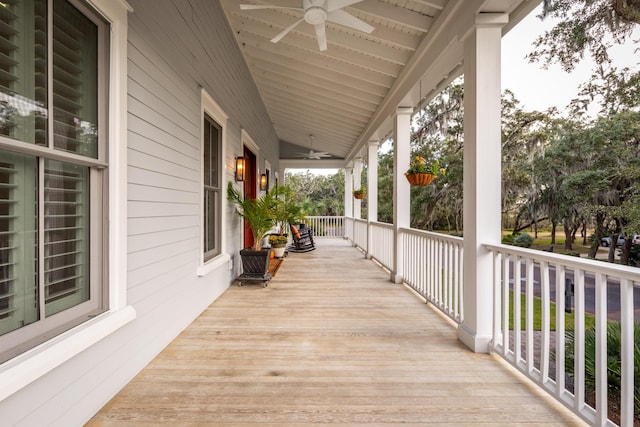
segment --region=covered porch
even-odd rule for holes
[[[124,425],[228,424],[237,425],[301,425],[308,424],[375,425],[404,423],[450,425],[582,425],[581,421],[541,389],[535,387],[496,356],[472,352],[457,339],[456,325],[405,285],[391,283],[388,272],[344,239],[318,238],[318,249],[309,253],[289,255],[277,275],[266,289],[259,286],[231,287],[179,336],[89,422],[89,426]]]

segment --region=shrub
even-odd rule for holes
[[[533,238],[526,233],[520,233],[516,235],[510,234],[503,236],[502,241],[503,244],[512,245],[529,248],[533,242]]]
[[[514,235],[510,234],[503,236],[502,241],[503,244],[512,245],[514,244]]]
[[[609,402],[620,402],[621,386],[621,325],[617,322],[610,322],[607,328],[607,377]],[[590,327],[585,332],[585,391],[587,396],[594,396],[596,385],[595,365],[596,357],[596,338],[595,327]],[[635,323],[634,328],[634,333],[633,337],[634,345],[634,411],[636,420],[640,417],[640,323]],[[573,330],[567,330],[566,335],[566,343],[565,348],[566,352],[565,367],[567,374],[572,381],[574,380],[574,356],[575,338]],[[595,407],[594,402],[589,403]]]
[[[525,233],[522,233],[517,235],[514,239],[514,245],[521,247],[530,248],[533,242],[533,238],[529,235]]]

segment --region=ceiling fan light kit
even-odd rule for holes
[[[300,23],[304,21],[314,26],[319,49],[321,51],[327,50],[327,42],[325,21],[329,21],[361,32],[370,33],[374,30],[374,27],[345,11],[342,8],[358,3],[363,0],[301,0],[301,8],[296,8],[273,5],[264,5],[240,4],[240,10],[282,9],[289,9],[303,11],[303,17],[285,29],[280,33],[270,40],[273,43],[277,43]]]
[[[331,155],[327,152],[318,152],[313,150],[313,135],[309,135],[310,141],[310,148],[309,152],[305,153],[298,153],[299,156],[305,158],[303,159],[312,160],[320,160],[323,158],[331,157]]]

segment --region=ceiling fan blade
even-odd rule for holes
[[[328,0],[327,3],[327,11],[329,12],[353,5],[353,4],[361,2],[363,0]]]
[[[343,10],[335,10],[329,13],[328,12],[327,20],[331,22],[335,23],[360,31],[367,33],[370,33],[376,28],[354,16],[347,12]]]
[[[254,10],[275,9],[286,9],[299,10],[303,10],[305,9],[294,7],[277,6],[269,5],[263,5],[243,4],[239,4],[240,10]]]
[[[315,30],[319,48],[320,51],[326,51],[327,49],[327,43],[326,30],[324,22],[323,23],[314,25]]]
[[[291,25],[284,30],[273,38],[271,41],[273,43],[277,43],[288,33],[292,30],[299,24],[304,21],[304,17]]]

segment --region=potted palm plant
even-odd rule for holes
[[[250,248],[245,248],[240,251],[243,267],[243,271],[245,275],[265,276],[268,270],[271,249],[262,250],[262,240],[268,231],[272,229],[275,223],[273,211],[273,202],[271,197],[268,193],[264,196],[253,199],[245,198],[229,183],[227,189],[227,199],[235,204],[236,211],[240,217],[244,218],[248,223],[254,238],[254,245]]]
[[[277,185],[269,191],[270,201],[272,204],[272,210],[276,225],[277,233],[281,235],[287,235],[289,225],[299,223],[304,220],[305,216],[304,211],[301,205],[295,201],[293,190],[289,187],[284,185]]]

